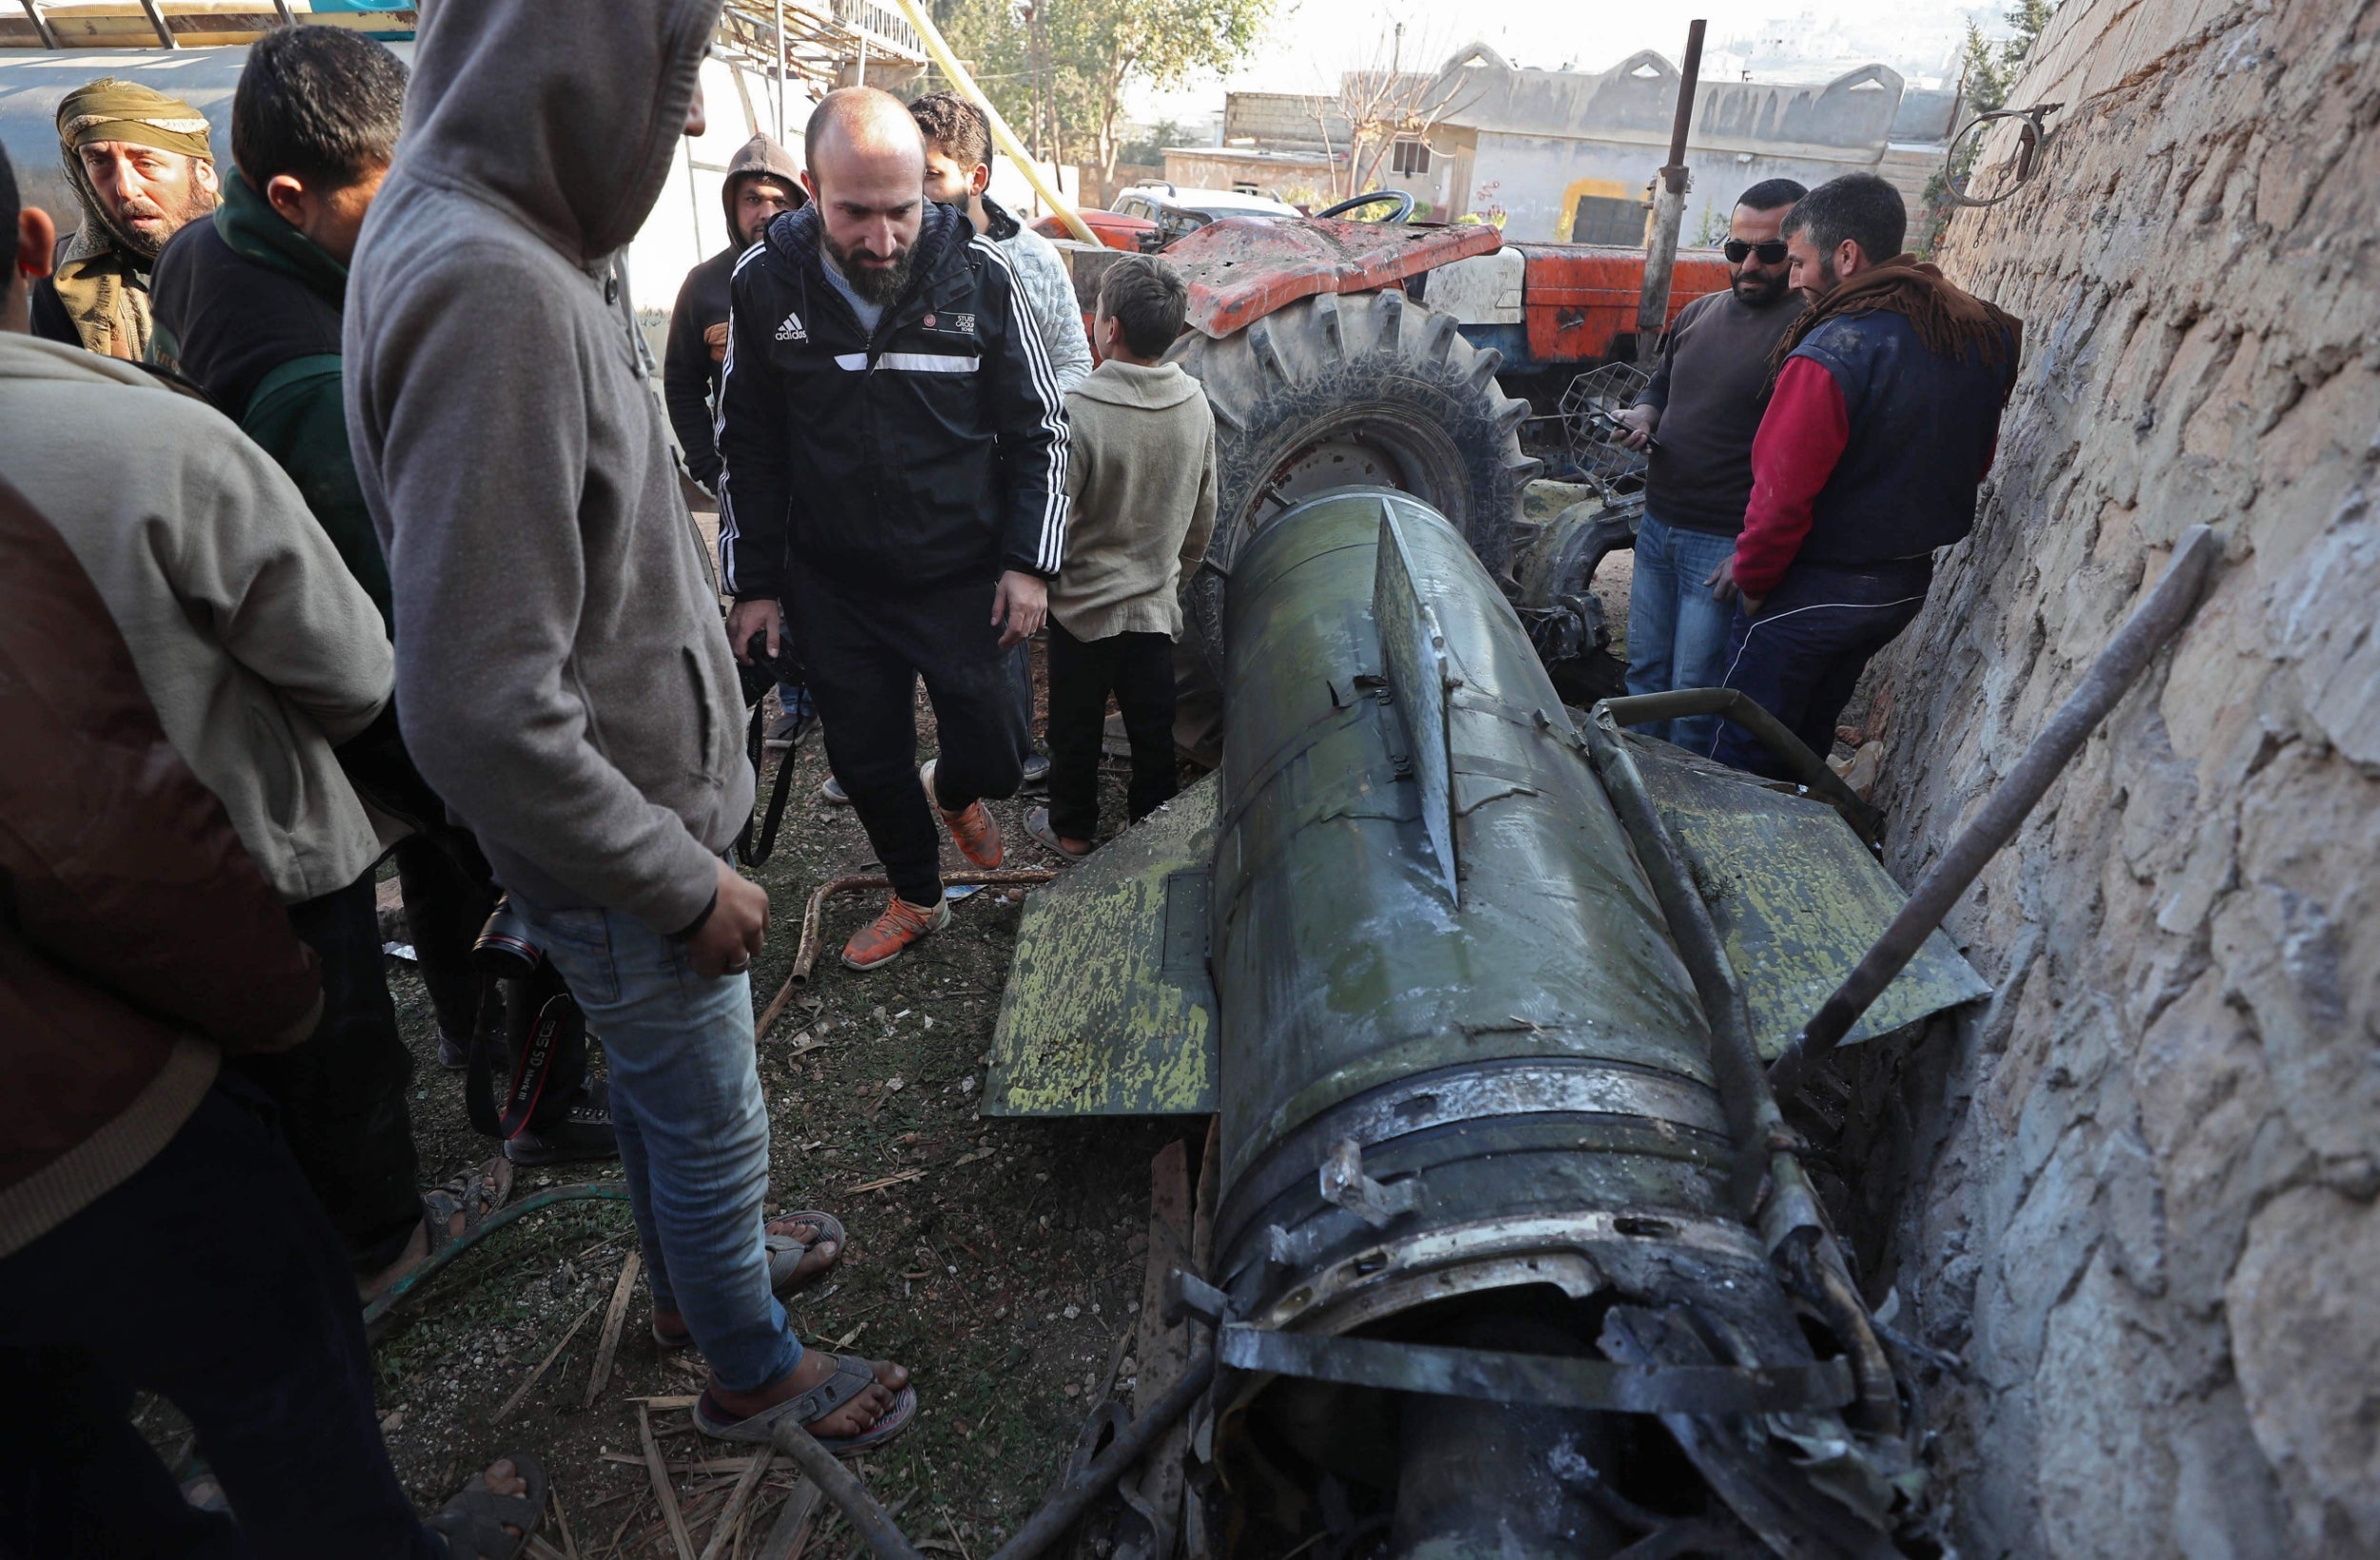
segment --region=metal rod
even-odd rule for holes
[[[1688,177],[1685,156],[1697,87],[1706,21],[1692,20],[1681,70],[1667,165],[1660,169],[1636,319],[1636,356],[1639,364],[1652,361],[1666,322]]]
[[[1006,1544],[987,1560],[1031,1560],[1065,1533],[1091,1501],[1107,1490],[1191,1409],[1214,1376],[1215,1357],[1211,1348],[1201,1348],[1177,1381],[1142,1415],[1124,1428],[1084,1470],[1060,1486]],[[880,1560],[922,1560],[865,1487],[805,1430],[782,1419],[772,1429],[773,1444],[789,1455],[847,1519]]]
[[[162,48],[169,50],[175,50],[181,47],[169,28],[160,10],[157,0],[139,0],[141,8],[156,31]]]
[[[1636,851],[1700,1000],[1713,1039],[1713,1073],[1737,1150],[1736,1183],[1739,1206],[1752,1212],[1765,1156],[1790,1138],[1755,1048],[1743,997],[1727,959],[1723,942],[1676,846],[1659,818],[1639,770],[1619,737],[1609,701],[1592,710],[1583,727],[1589,760]]]
[[[2154,657],[2193,613],[2219,546],[2210,527],[2196,524],[2184,532],[2162,579],[2099,654],[2085,676],[1975,817],[1929,871],[1884,933],[1769,1069],[1770,1085],[1779,1096],[1794,1092],[1921,947],[1989,861],[2006,845],[2048,789]]]
[[[1597,702],[1621,726],[1716,713],[1745,729],[1791,770],[1794,780],[1835,805],[1864,841],[1873,844],[1880,837],[1883,819],[1880,811],[1865,800],[1772,713],[1739,689],[1676,689],[1661,693],[1608,699]]]
[[[61,46],[55,34],[43,15],[36,0],[20,0],[21,6],[34,26],[45,49],[52,50],[60,49]]]
[[[775,80],[774,89],[775,104],[776,138],[782,146],[785,140],[785,85],[787,42],[785,34],[783,0],[774,0],[774,32]]]
[[[290,9],[288,0],[272,0],[282,27],[297,25],[295,17]]]
[[[929,58],[959,92],[985,113],[993,141],[1008,157],[1044,203],[1077,241],[1096,246],[1099,241],[1073,206],[1058,189],[1054,176],[1045,178],[1038,162],[1028,153],[996,108],[956,56],[919,0],[895,0],[902,13],[918,35]],[[1041,22],[1042,9],[1035,8],[1032,24],[1038,36]]]
[[[772,1444],[794,1460],[803,1473],[843,1515],[871,1551],[882,1560],[923,1560],[920,1552],[909,1543],[890,1515],[859,1480],[805,1429],[782,1418],[772,1428]]]
[[[1758,1221],[1763,1241],[1776,1262],[1793,1262],[1791,1248],[1808,1247],[1819,1267],[1847,1272],[1797,1157],[1798,1140],[1788,1127],[1759,1060],[1743,996],[1715,923],[1624,743],[1607,702],[1593,711],[1584,728],[1589,759],[1636,850],[1705,1011],[1713,1043],[1712,1069],[1737,1152],[1733,1189],[1739,1206]],[[1900,1431],[1896,1390],[1862,1307],[1829,1306],[1827,1319],[1854,1362],[1862,1427],[1892,1435]]]
[[[1682,64],[1679,89],[1675,109],[1668,165],[1661,170],[1673,190],[1683,193],[1685,169],[1684,164],[1706,28],[1705,19],[1696,19],[1690,22],[1688,41]]]

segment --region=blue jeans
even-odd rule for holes
[[[1734,605],[1714,600],[1705,580],[1735,551],[1733,538],[1668,526],[1648,510],[1641,519],[1636,543],[1627,635],[1629,658],[1624,685],[1631,696],[1719,685]],[[1706,754],[1720,718],[1698,716],[1679,720],[1646,722],[1635,730]]]
[[[522,906],[531,929],[600,1037],[609,1071],[611,1112],[654,1307],[680,1313],[720,1382],[732,1392],[753,1392],[790,1373],[803,1353],[769,1283],[764,1234],[770,1131],[757,1073],[754,1023],[748,976],[705,979],[694,973],[683,944],[623,914],[588,909],[544,911]]]

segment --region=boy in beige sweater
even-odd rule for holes
[[[1159,362],[1182,327],[1187,295],[1180,275],[1159,261],[1136,254],[1113,265],[1101,283],[1092,335],[1103,363],[1066,397],[1071,431],[1067,486],[1075,507],[1061,569],[1049,590],[1048,698],[1049,806],[1028,815],[1028,832],[1064,861],[1087,856],[1097,839],[1099,761],[1107,701],[1113,694],[1131,745],[1128,817],[1136,821],[1175,795],[1173,642],[1183,626],[1178,586],[1203,555],[1217,511],[1214,421],[1200,385],[1177,365]]]

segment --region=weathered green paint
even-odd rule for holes
[[[1899,910],[1906,898],[1833,808],[1810,798],[1786,793],[1663,743],[1631,736],[1627,741],[1664,824],[1687,857],[1745,995],[1755,1041],[1764,1059],[1772,1059],[1845,977]],[[1938,930],[1848,1035],[1843,1044],[1879,1036],[1952,1006],[1989,995],[1990,989]]]
[[[1429,1071],[1537,1057],[1646,1070],[1710,1086],[1705,1019],[1648,884],[1516,613],[1453,524],[1406,495],[1352,490],[1309,500],[1256,535],[1236,561],[1226,602],[1225,741],[1216,856],[1214,971],[1222,1019],[1223,1211],[1219,1213],[1219,1252],[1239,1186],[1264,1156],[1306,1153],[1298,1131],[1378,1086]],[[1429,768],[1414,756],[1431,739],[1446,743],[1459,899],[1449,898],[1429,828]],[[1385,634],[1378,619],[1383,505],[1393,510],[1404,580]],[[1444,650],[1427,657],[1383,645],[1418,620],[1425,605]],[[1409,730],[1405,708],[1443,712],[1444,737]],[[1449,693],[1438,684],[1440,658],[1460,681]],[[1398,696],[1399,674],[1426,684]]]
[[[1209,776],[1027,899],[995,1035],[984,1110],[992,1116],[1204,1115],[1217,1109],[1215,1002],[1205,965],[1208,920],[1206,870],[1213,849],[1217,781]]]

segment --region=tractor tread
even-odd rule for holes
[[[1505,396],[1493,377],[1501,356],[1474,346],[1450,318],[1392,290],[1299,299],[1229,338],[1186,334],[1167,356],[1201,381],[1217,420],[1219,519],[1209,556],[1226,571],[1250,534],[1274,520],[1290,501],[1267,485],[1273,473],[1319,439],[1353,437],[1398,465],[1407,486],[1456,523],[1493,574],[1507,567],[1520,513],[1522,489],[1542,464],[1521,454],[1517,434],[1528,403]],[[1220,645],[1220,577],[1204,570],[1191,584],[1189,637],[1210,661]]]

